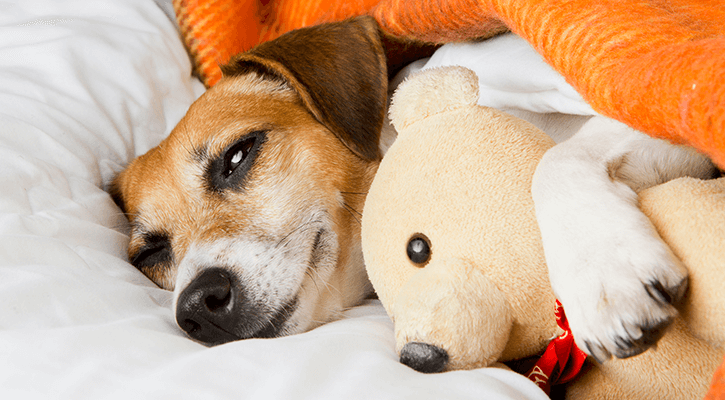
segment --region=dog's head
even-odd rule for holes
[[[131,222],[129,260],[159,286],[174,291],[176,322],[193,338],[211,345],[251,337],[272,337],[301,332],[331,319],[343,309],[360,301],[371,290],[364,269],[360,244],[360,214],[365,196],[380,159],[379,139],[385,111],[387,88],[386,64],[377,25],[371,18],[364,17],[292,32],[235,57],[223,68],[224,78],[196,101],[166,140],[135,160],[115,180],[110,191]]]

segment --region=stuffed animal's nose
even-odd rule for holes
[[[238,318],[235,309],[239,307],[240,297],[239,288],[235,285],[230,273],[221,268],[212,268],[206,270],[190,283],[179,296],[176,307],[176,319],[179,326],[191,337],[208,344],[219,344],[239,339],[241,339],[234,333]]]
[[[434,373],[443,371],[447,364],[449,359],[449,355],[444,349],[430,344],[418,342],[409,342],[404,345],[401,351],[400,358],[400,362],[420,372],[427,373]]]

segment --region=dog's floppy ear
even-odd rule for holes
[[[261,44],[247,52],[235,56],[222,70],[225,77],[256,72],[273,79],[283,79],[298,93],[305,105],[316,119],[336,135],[351,151],[367,161],[380,159],[379,140],[387,103],[387,70],[384,52],[377,23],[372,17],[364,16],[349,19],[341,22],[325,24],[292,31],[272,41]]]

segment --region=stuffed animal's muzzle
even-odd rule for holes
[[[396,347],[403,363],[421,372],[439,372],[444,370],[476,368],[491,365],[499,359],[508,342],[512,326],[512,312],[504,294],[485,276],[480,268],[476,268],[465,259],[445,258],[428,264],[418,272],[401,288],[391,309],[395,323]]]

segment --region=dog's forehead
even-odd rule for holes
[[[273,222],[283,217],[282,209],[298,210],[295,199],[302,198],[309,199],[315,193],[320,196],[319,186],[333,186],[345,179],[343,171],[328,167],[328,164],[346,164],[358,161],[331,132],[317,122],[293,93],[275,83],[254,82],[257,86],[248,89],[248,79],[236,77],[224,79],[196,101],[170,135],[156,147],[134,161],[124,174],[122,189],[127,211],[137,227],[147,230],[163,230],[173,237],[184,231],[201,231],[200,221],[217,222],[234,220],[239,227],[261,215]],[[254,177],[244,192],[219,194],[211,193],[205,185],[205,176],[211,161],[222,156],[233,145],[255,131],[267,131],[263,149],[255,162]],[[236,212],[235,218],[228,218],[227,212]]]
[[[218,157],[226,147],[253,131],[269,131],[273,133],[281,131],[296,131],[290,127],[308,124],[313,120],[297,102],[296,97],[284,91],[264,94],[265,85],[260,85],[254,89],[240,89],[245,86],[236,79],[227,79],[221,81],[192,104],[187,113],[167,137],[161,143],[133,161],[124,173],[124,199],[130,207],[139,200],[160,196],[164,193],[179,193],[198,190],[198,179],[211,158]]]
[[[207,152],[211,155],[216,155],[228,145],[248,133],[255,131],[282,130],[316,123],[313,116],[305,109],[295,92],[283,85],[262,80],[256,80],[244,76],[223,79],[193,103],[187,113],[167,139],[169,150],[184,152],[193,149],[198,153]]]
[[[250,131],[269,130],[264,152],[259,155],[257,163],[263,173],[258,174],[259,179],[252,180],[246,193],[236,193],[233,197],[244,196],[244,204],[237,202],[235,209],[249,208],[264,201],[255,201],[263,187],[276,186],[290,190],[289,185],[281,185],[279,179],[296,175],[303,180],[303,172],[312,172],[297,164],[302,153],[300,144],[307,133],[314,137],[318,135],[308,132],[320,127],[304,127],[305,123],[284,121],[284,117],[276,118],[273,112],[266,114],[268,118],[238,116],[228,115],[222,118],[213,119],[205,126],[200,126],[199,121],[185,121],[179,124],[170,136],[155,148],[135,160],[124,173],[123,198],[127,211],[137,225],[149,228],[164,226],[169,230],[174,230],[174,224],[185,224],[182,220],[195,216],[202,220],[204,213],[219,206],[220,202],[231,199],[227,194],[223,198],[208,191],[206,177],[208,166],[214,158],[223,157],[223,151]],[[278,190],[266,189],[265,198]],[[297,152],[289,152],[291,147],[299,147]],[[265,111],[273,111],[274,105],[270,105]]]

